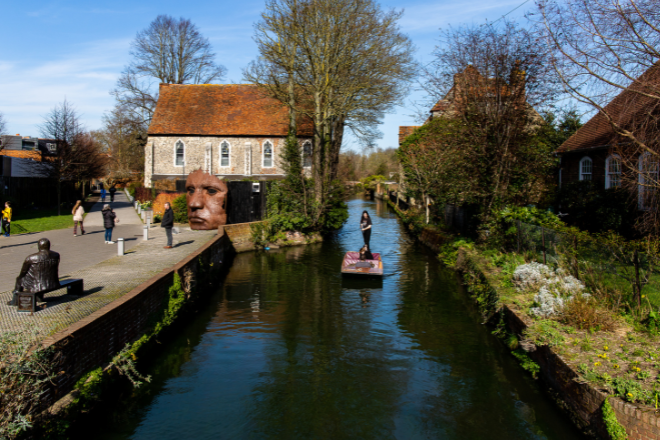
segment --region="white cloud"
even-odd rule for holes
[[[102,114],[113,106],[113,99],[109,94],[127,59],[130,40],[125,39],[103,40],[76,45],[70,48],[69,52],[41,62],[30,60],[0,60],[0,70],[3,76],[2,91],[0,95],[0,109],[7,117],[9,131],[26,135],[38,135],[38,126],[42,121],[43,115],[58,103],[65,99],[72,103],[82,116],[83,121],[88,128],[93,129],[100,127]]]

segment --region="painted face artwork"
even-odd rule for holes
[[[226,223],[226,217],[225,205],[228,191],[226,183],[216,177],[201,170],[197,170],[189,174],[186,183],[186,193],[189,224],[192,230],[209,230],[216,229]]]

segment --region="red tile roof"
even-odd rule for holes
[[[660,64],[656,64],[650,68],[626,89],[619,94],[608,104],[602,109],[619,125],[634,132],[636,123],[644,121],[645,111],[651,107],[660,105],[660,100],[644,96],[637,93],[644,91],[658,96],[660,92]],[[599,112],[577,131],[557,149],[556,153],[564,153],[577,150],[585,150],[608,146],[617,140],[617,136],[603,112]]]
[[[202,135],[225,136],[286,136],[288,131],[288,110],[282,103],[265,95],[256,85],[237,84],[233,85],[216,85],[212,84],[196,85],[178,85],[160,84],[159,98],[148,133],[152,135]],[[298,137],[312,137],[312,122],[302,118],[298,124]]]
[[[421,126],[400,126],[399,129],[399,145],[401,145],[405,139],[407,137],[413,133],[416,129],[420,127]]]

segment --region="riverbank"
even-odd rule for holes
[[[572,315],[585,314],[579,318],[590,321],[588,325],[578,323],[571,325],[531,316],[530,312],[535,305],[535,289],[517,289],[512,278],[513,270],[525,263],[523,256],[488,253],[492,258],[483,257],[482,252],[471,246],[458,249],[459,261],[454,267],[460,272],[473,300],[477,303],[486,321],[494,325],[523,367],[536,377],[540,377],[551,395],[581,430],[594,438],[660,439],[660,421],[657,410],[658,393],[656,381],[659,367],[660,352],[654,349],[658,338],[645,333],[638,333],[622,320],[609,318],[609,312],[599,310],[585,300],[584,311],[571,311]],[[399,216],[410,225],[408,229],[422,242],[437,252],[438,235],[444,235],[440,245],[452,240],[448,234],[435,233],[416,224],[410,214],[399,210],[388,200]],[[443,252],[445,261],[456,257]]]

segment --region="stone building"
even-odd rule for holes
[[[288,131],[289,114],[287,108],[278,101],[265,95],[257,86],[244,84],[226,85],[177,85],[161,84],[157,106],[148,133],[148,139],[145,148],[145,187],[182,190],[187,175],[194,170],[201,169],[226,180],[266,180],[283,178],[284,173],[281,165],[280,156]],[[307,171],[311,172],[312,156],[312,123],[307,119],[300,119],[297,124],[303,164]]]

